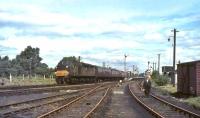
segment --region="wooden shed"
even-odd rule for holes
[[[188,62],[178,64],[177,67],[177,91],[182,93],[185,94],[195,95],[199,96],[200,94],[200,60],[196,61]]]

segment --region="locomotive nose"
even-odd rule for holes
[[[69,76],[69,72],[66,70],[59,70],[55,72],[55,75],[58,77],[65,77]]]

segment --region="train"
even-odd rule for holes
[[[126,72],[122,71],[112,68],[102,67],[94,65],[88,63],[80,62],[80,58],[78,59],[77,59],[74,57],[64,57],[57,65],[56,67],[55,74],[56,83],[59,84],[63,84],[82,83],[88,83],[106,81],[115,81],[124,79],[126,74],[124,73]]]

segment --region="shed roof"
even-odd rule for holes
[[[200,60],[196,60],[196,61],[184,62],[176,65],[182,65],[189,64],[196,63],[200,62]]]

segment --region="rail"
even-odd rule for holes
[[[161,102],[162,102],[167,105],[175,109],[180,112],[184,112],[182,113],[187,114],[190,116],[188,117],[200,118],[200,115],[185,109],[175,105],[167,101],[162,99],[162,98],[159,97],[154,95],[151,93],[150,95],[154,98],[160,101]],[[141,87],[138,83],[138,87],[141,88]]]
[[[86,114],[83,118],[90,118],[93,112],[96,110],[106,97],[110,89],[111,88],[108,88],[105,93],[101,100],[97,103],[93,109]]]
[[[160,114],[148,106],[143,103],[133,92],[131,89],[130,84],[128,85],[129,87],[128,86],[130,94],[134,97],[139,104],[140,104],[151,113],[156,117],[159,118],[166,118]]]
[[[103,86],[101,85],[99,86],[98,86],[91,90],[87,93],[86,93],[83,95],[79,97],[64,105],[58,108],[46,113],[42,115],[37,117],[38,118],[44,118],[50,116],[50,115],[55,113],[65,108],[70,106],[72,104],[78,101],[88,95],[92,93],[97,89]]]
[[[150,94],[151,96],[160,101],[168,105],[168,106],[172,106],[171,107],[176,109],[177,111],[182,112],[185,114],[188,114],[190,116],[188,117],[200,118],[200,115],[192,112],[183,108],[180,107],[172,104],[172,103],[166,101],[152,94]]]
[[[154,95],[151,93],[150,96],[159,101],[172,108],[179,112],[181,112],[185,114],[186,116],[186,114],[190,117],[196,118],[200,118],[200,115],[185,109],[175,105],[159,97]],[[156,117],[162,117],[164,118],[164,116],[158,116],[159,113],[154,110],[143,103],[132,91],[130,87],[130,83],[129,85],[129,90],[132,96],[144,107],[146,108],[144,109],[148,109],[147,110],[152,112]],[[137,86],[141,89],[141,87],[137,82]]]

